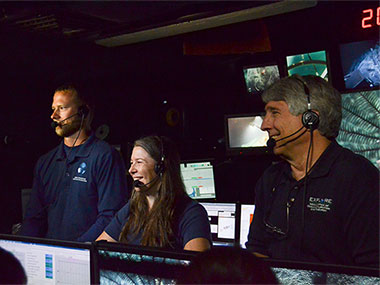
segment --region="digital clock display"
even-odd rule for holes
[[[380,7],[376,7],[378,8],[370,9],[364,9],[362,12],[361,28],[366,29],[372,28],[377,26],[378,28],[380,25]]]

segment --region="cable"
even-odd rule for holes
[[[79,131],[77,136],[74,141],[74,142],[69,151],[67,155],[66,156],[66,162],[65,165],[67,170],[67,165],[69,156],[77,141],[81,133],[83,125],[84,119],[84,114],[82,114],[80,128],[79,126]]]
[[[310,155],[313,144],[313,130],[311,130],[310,135],[310,141],[308,150],[307,155],[305,171],[304,187],[303,196],[302,208],[301,227],[301,239],[299,251],[301,252],[301,250],[304,238],[305,218],[305,206],[307,189],[307,185],[309,173],[308,165],[309,163]]]

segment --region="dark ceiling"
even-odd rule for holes
[[[283,1],[120,1],[104,1],[52,2],[0,2],[0,23],[3,30],[13,33],[21,32],[31,34],[39,34],[52,39],[59,39],[92,42],[120,35],[155,29],[159,27],[182,24],[209,18],[215,18],[232,13],[246,11],[261,7],[265,7],[268,11],[273,10],[269,5],[276,5],[282,2],[292,2],[301,5],[299,1],[287,0]],[[266,16],[265,10],[260,10],[260,15],[255,17]],[[284,8],[280,7],[277,13],[281,13]],[[149,39],[137,39],[136,42]]]

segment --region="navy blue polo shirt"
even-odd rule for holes
[[[379,266],[379,170],[366,159],[340,146],[334,141],[328,147],[313,167],[308,179],[305,192],[305,180],[296,181],[292,176],[289,164],[284,161],[270,167],[265,172],[256,185],[255,211],[246,245],[248,249],[279,259],[338,264],[368,266]],[[287,221],[287,203],[290,203],[289,216]],[[272,230],[274,226],[281,230],[282,234]]]
[[[175,236],[175,249],[183,249],[187,242],[196,238],[206,238],[212,245],[210,226],[207,213],[203,206],[191,199],[187,199],[176,206],[173,231]],[[129,215],[130,207],[128,202],[116,215],[109,225],[105,229],[106,233],[114,239],[118,241],[121,232],[128,219]],[[142,232],[135,237],[133,237],[129,244],[140,245],[142,236]]]
[[[56,239],[84,241],[93,241],[99,236],[118,210],[125,204],[128,195],[127,191],[126,172],[121,156],[113,147],[91,135],[85,143],[66,151],[63,141],[60,145],[40,158],[36,165],[32,192],[22,229],[22,235],[36,236]]]

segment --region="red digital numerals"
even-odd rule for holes
[[[377,11],[373,11],[376,9],[367,9],[362,11],[363,16],[362,18],[361,27],[364,29],[371,28],[376,25],[374,24],[375,22],[377,26],[380,26],[380,7],[379,7],[375,10]],[[376,16],[376,21],[374,21],[374,13]]]

